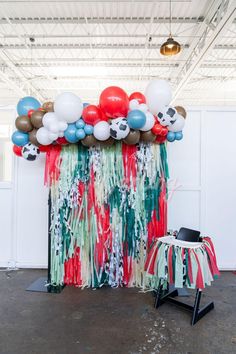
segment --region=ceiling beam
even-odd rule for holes
[[[201,65],[204,61],[208,53],[213,49],[220,37],[224,33],[234,20],[236,15],[236,5],[234,1],[229,7],[229,0],[223,0],[218,7],[214,14],[210,14],[210,19],[206,23],[207,27],[202,37],[194,49],[190,54],[179,74],[178,83],[173,96],[174,101],[180,94],[187,84],[192,78],[196,71]]]
[[[40,50],[47,49],[45,50],[54,49],[80,49],[78,50],[87,49],[122,49],[146,49],[146,47],[145,43],[140,43],[136,44],[128,43],[129,44],[121,43],[120,44],[110,43],[93,44],[87,43],[53,43],[41,44],[37,43],[39,44],[33,44],[30,48],[34,50]],[[0,48],[11,50],[26,49],[25,44],[18,44],[14,43],[16,44],[0,44]],[[161,44],[149,44],[147,49],[159,49],[161,45]],[[182,48],[189,48],[189,44],[184,44],[183,43]]]
[[[12,24],[35,24],[33,25],[42,24],[88,24],[86,23],[93,24],[133,24],[150,23],[152,17],[9,17]],[[204,21],[204,17],[203,16],[199,17],[172,17],[172,23],[185,24],[195,24],[200,23]],[[156,15],[153,19],[153,23],[164,24],[170,21],[169,17],[156,17]],[[0,24],[8,24],[7,18],[1,16],[0,20]]]
[[[32,34],[27,34],[21,35],[21,37],[28,40],[33,37],[36,41],[39,39],[69,39],[67,38],[74,39],[87,38],[91,39],[96,38],[115,38],[113,39],[120,38],[141,38],[145,39],[147,36],[147,34],[129,34],[125,33],[121,34],[122,33],[113,34],[107,33],[109,34],[95,34],[90,33],[86,34]],[[157,38],[165,38],[167,37],[167,33],[163,33],[155,34],[150,33],[149,35],[152,39]],[[1,38],[6,39],[17,39],[18,37],[17,35],[9,34],[2,34]],[[176,38],[180,37],[183,38],[187,38],[191,37],[192,38],[198,37],[200,36],[188,35],[177,35],[177,34],[173,36]],[[232,36],[233,39],[236,36]]]
[[[11,44],[0,44],[0,48],[10,50],[26,49],[31,50],[31,48],[35,50],[47,49],[96,49],[94,50],[101,49],[145,49],[145,43],[140,43],[136,44],[128,43],[129,44],[121,43],[117,44],[111,43],[92,44],[88,43],[46,43],[41,43],[34,44],[27,48],[25,44],[17,44],[19,43]],[[236,50],[236,45],[234,44],[231,45],[227,44],[226,45],[222,44],[218,44],[213,47],[213,49],[220,50]],[[149,43],[147,48],[155,50],[160,48],[161,44],[153,44]],[[138,36],[140,35],[132,36],[128,35],[127,37],[137,38],[146,38],[146,36]],[[182,48],[190,48],[190,44],[181,44]],[[122,37],[126,37],[126,36],[119,35],[117,36],[104,36],[109,38]],[[92,38],[86,35],[84,38]],[[102,38],[103,36],[98,36],[97,38]],[[42,38],[46,38],[43,35]],[[52,38],[50,35],[48,38]],[[69,35],[68,38],[72,38]],[[77,37],[82,37],[81,35]],[[162,37],[162,35],[159,36]]]
[[[133,67],[139,67],[142,62],[142,58],[96,58],[92,59],[88,57],[82,58],[74,58],[69,57],[65,58],[40,58],[41,67],[47,68],[48,67],[53,67],[78,66],[76,67],[85,66],[90,66],[92,67],[97,66],[114,68]],[[166,62],[165,60],[150,58],[144,63],[144,67],[161,68],[178,68],[181,62],[181,61],[176,60],[173,62]],[[221,60],[223,61],[218,60],[212,61],[213,60],[206,61],[199,67],[203,68],[236,68],[236,64],[235,60]],[[32,61],[28,58],[24,58],[17,62],[14,66],[21,68],[38,68],[38,64]],[[3,68],[8,67],[4,61],[0,62],[0,67]]]
[[[1,72],[0,79],[1,81],[1,79],[8,84],[9,84],[13,91],[17,93],[17,94],[24,95],[28,94],[26,89],[24,89],[18,84],[16,82],[15,77],[16,78],[24,85],[33,92],[35,96],[41,100],[43,99],[43,97],[38,91],[34,85],[30,82],[27,79],[23,74],[19,68],[17,68],[9,56],[4,51],[0,49],[0,58],[13,73],[14,73],[14,78],[10,77],[10,75],[3,72]]]

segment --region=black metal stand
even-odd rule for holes
[[[51,193],[49,190],[48,203],[48,260],[47,277],[41,277],[39,278],[30,285],[26,290],[27,291],[37,292],[54,293],[59,293],[63,290],[64,286],[65,285],[61,286],[61,285],[57,286],[51,285]]]
[[[154,307],[157,308],[163,304],[163,303],[168,302],[178,306],[192,313],[191,324],[192,326],[210,311],[214,308],[214,303],[212,302],[209,303],[202,308],[200,309],[200,305],[202,290],[198,289],[197,289],[195,297],[194,305],[193,306],[177,300],[173,298],[179,295],[177,289],[163,291],[163,286],[161,285],[160,284],[156,292],[155,299]]]

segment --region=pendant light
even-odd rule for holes
[[[175,55],[179,53],[181,49],[181,47],[179,43],[172,38],[171,29],[172,14],[171,13],[171,0],[170,1],[170,11],[169,24],[170,34],[168,39],[161,45],[160,52],[162,55],[169,56]]]

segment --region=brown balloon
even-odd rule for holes
[[[138,143],[140,139],[140,131],[134,130],[131,129],[129,133],[125,139],[123,139],[123,142],[128,145],[134,145]]]
[[[33,126],[28,116],[24,115],[17,117],[16,122],[15,120],[15,125],[18,130],[25,132],[31,132],[29,131],[33,130]]]
[[[155,141],[156,137],[156,135],[152,133],[152,132],[150,129],[149,131],[145,131],[141,132],[140,139],[141,141],[145,142],[149,143],[147,142],[151,142]]]
[[[178,114],[179,114],[185,118],[186,118],[187,114],[187,113],[184,107],[180,106],[176,106],[175,108]]]
[[[29,141],[33,144],[37,146],[38,146],[40,145],[38,141],[37,142],[36,134],[38,130],[39,129],[33,129],[29,134]]]
[[[47,112],[53,112],[54,110],[54,103],[49,101],[50,102],[45,102],[42,106],[43,109]]]
[[[36,111],[34,111],[31,116],[31,122],[35,128],[41,128],[43,125],[42,120],[45,113],[45,112],[38,110]]]
[[[98,144],[98,140],[92,135],[88,135],[83,139],[82,138],[81,142],[84,146],[89,147],[94,146]]]
[[[104,141],[99,141],[99,145],[102,147],[108,147],[114,144],[115,140],[115,138],[114,140],[111,136],[110,138]]]

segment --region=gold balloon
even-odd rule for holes
[[[39,129],[33,129],[29,134],[29,141],[33,144],[37,146],[38,146],[40,145],[38,141],[37,142],[36,134],[38,130]]]
[[[31,122],[35,128],[39,128],[43,127],[43,125],[42,120],[45,113],[46,112],[44,112],[40,110],[36,110],[38,111],[34,111],[31,116]]]
[[[187,113],[184,107],[180,106],[176,106],[175,108],[178,114],[179,114],[183,117],[186,118],[187,114]]]
[[[50,102],[45,102],[42,106],[43,109],[47,112],[53,112],[54,110],[54,103],[49,101]]]
[[[29,131],[33,130],[33,126],[28,116],[24,115],[17,117],[16,122],[15,120],[15,125],[18,130],[25,132],[31,132]]]
[[[151,130],[147,131],[141,132],[140,139],[140,141],[147,142],[147,143],[150,142],[154,142],[156,138],[156,135],[152,133],[152,131]]]
[[[134,145],[138,143],[140,139],[140,131],[136,130],[132,130],[132,128],[129,133],[125,139],[123,139],[123,142],[128,145]]]
[[[98,140],[92,135],[88,135],[83,139],[82,138],[81,142],[84,146],[89,147],[94,146],[98,144]]]

